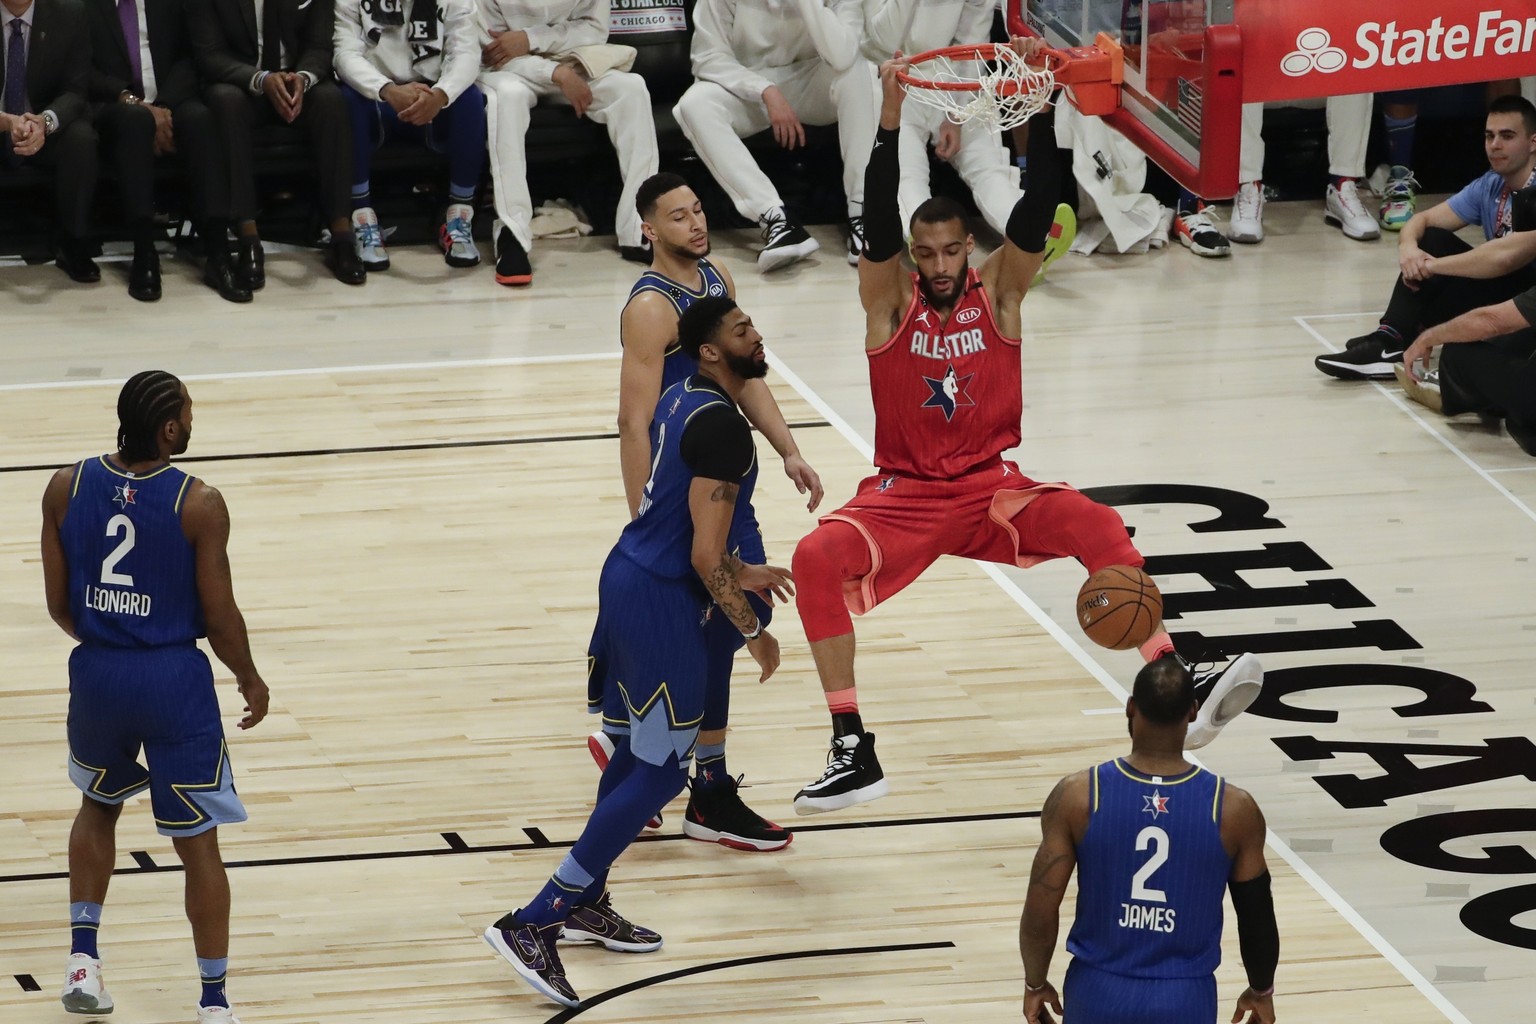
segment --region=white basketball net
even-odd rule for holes
[[[1009,47],[997,46],[991,64],[972,59],[956,60],[942,54],[925,60],[911,72],[916,77],[936,83],[978,83],[975,89],[959,90],[908,86],[907,97],[944,112],[950,121],[960,125],[975,119],[994,130],[1009,129],[1022,124],[1046,106],[1056,86],[1054,74],[1048,67],[1031,67]]]

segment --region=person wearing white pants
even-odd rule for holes
[[[1379,237],[1380,229],[1374,216],[1367,211],[1359,195],[1357,180],[1365,176],[1366,154],[1374,97],[1371,93],[1328,97],[1326,101],[1330,182],[1325,190],[1325,216],[1329,223],[1340,226],[1347,237],[1358,240],[1371,240]],[[1264,108],[1262,104],[1247,104],[1243,107],[1240,158],[1240,190],[1234,204],[1230,236],[1233,242],[1258,243],[1264,238],[1262,218],[1264,203],[1262,181],[1266,146],[1261,134]]]
[[[700,0],[695,8],[691,60],[695,81],[676,104],[673,113],[687,138],[741,215],[761,225],[764,244],[757,263],[764,272],[793,263],[819,248],[817,241],[789,218],[776,188],[754,160],[742,139],[772,127],[777,142],[789,150],[805,144],[803,125],[837,124],[848,208],[848,262],[856,265],[862,246],[863,174],[875,136],[878,90],[874,68],[859,52],[863,18],[861,0]]]
[[[484,67],[478,79],[487,97],[488,145],[498,223],[496,232],[497,282],[511,286],[531,283],[532,203],[527,182],[526,137],[531,111],[541,97],[573,108],[576,114],[605,125],[619,162],[623,182],[615,219],[618,250],[627,260],[648,261],[634,196],[640,184],[658,171],[658,147],[649,94],[642,76],[608,67],[624,51],[603,46],[609,34],[610,0],[477,0],[484,37]]]
[[[951,162],[969,189],[982,216],[995,231],[1004,234],[1007,221],[1021,194],[1018,173],[1008,156],[1000,132],[974,120],[956,126],[938,109],[919,102],[904,103],[899,149],[900,165],[899,203],[903,225],[909,221],[913,211],[931,196],[928,145],[934,144],[938,158]],[[865,33],[862,52],[873,62],[888,60],[898,49],[908,56],[941,47],[989,42],[993,17],[993,0],[863,0]],[[912,71],[921,77],[921,64]]]

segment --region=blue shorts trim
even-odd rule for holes
[[[70,656],[69,776],[86,797],[107,804],[120,804],[148,788],[158,832],[168,836],[193,836],[222,824],[244,821],[248,817],[236,792],[208,658],[193,645],[129,650],[80,645]]]

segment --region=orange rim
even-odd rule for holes
[[[997,50],[1006,48],[1005,44],[984,43],[940,48],[925,51],[907,58],[909,65],[917,65],[929,61],[944,58],[954,61],[990,61],[996,59]],[[909,87],[922,88],[949,92],[976,91],[980,88],[980,81],[954,82],[939,82],[913,75],[908,71],[899,71],[897,75],[898,80]],[[1053,70],[1065,63],[1068,56],[1059,50],[1048,49],[1040,52],[1047,60],[1046,66]]]

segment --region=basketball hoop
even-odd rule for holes
[[[1036,59],[1045,61],[1041,66],[1030,66],[1010,45],[985,43],[929,50],[909,58],[912,71],[899,72],[897,78],[908,87],[907,97],[942,111],[956,125],[975,120],[995,131],[1019,126],[1046,107],[1058,85],[1068,88],[1071,101],[1085,114],[1101,115],[1118,108],[1124,61],[1119,44],[1101,34],[1093,46],[1042,50]]]
[[[907,97],[944,112],[948,119],[958,125],[975,120],[995,131],[1019,126],[1046,107],[1057,84],[1052,64],[1057,55],[1045,52],[1046,65],[1032,68],[1009,46],[989,43],[936,49],[915,55],[909,62],[915,72],[899,71],[897,77],[908,88]]]

